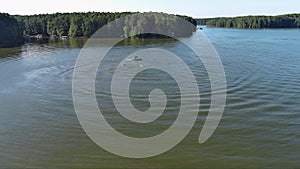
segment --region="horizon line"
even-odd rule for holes
[[[286,13],[270,14],[245,14],[229,16],[222,16],[196,17],[187,14],[173,13],[166,12],[150,11],[142,11],[144,12],[138,11],[121,11],[123,12],[117,11],[80,11],[74,12],[74,11],[72,12],[62,12],[44,13],[26,14],[12,14],[4,12],[0,12],[0,13],[4,13],[8,14],[12,16],[26,16],[43,15],[49,15],[61,13],[61,14],[74,13],[93,13],[91,12],[100,13],[145,13],[150,12],[159,13],[163,13],[177,15],[187,16],[191,17],[195,19],[204,19],[221,18],[231,18],[238,17],[255,16],[277,16],[293,14],[300,14],[300,11],[299,13],[295,12]]]

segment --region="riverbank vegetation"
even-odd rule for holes
[[[86,13],[66,13],[44,14],[39,15],[19,16],[14,16],[18,21],[23,31],[23,36],[37,36],[35,35],[51,36],[51,35],[60,37],[64,36],[75,37],[89,37],[98,29],[109,22],[121,17],[132,14],[128,12],[120,13],[109,13],[91,12]]]
[[[119,37],[144,37],[142,38],[162,36],[151,34],[132,36],[138,34],[139,34],[152,29],[156,29],[156,32],[163,32],[162,29],[169,31],[170,35],[181,36],[190,36],[196,27],[196,22],[192,17],[176,15],[172,15],[161,13],[150,12],[143,15],[140,13],[124,12],[120,13],[118,12],[114,13],[106,12],[88,12],[86,13],[64,13],[46,14],[22,16],[20,15],[11,16],[7,14],[0,14],[0,44],[10,46],[13,44],[20,44],[23,40],[52,38],[56,39],[59,38],[63,39],[67,38],[84,37],[88,38],[95,33],[98,29],[111,22],[119,18],[126,17],[126,19],[121,20],[121,22],[114,25],[110,25],[105,28],[109,29],[105,31],[109,34],[104,35],[110,37],[116,36]],[[183,29],[180,21],[177,16],[192,23],[191,25],[193,25],[191,29]],[[137,15],[130,15],[135,14]]]
[[[94,34],[97,30],[105,25],[110,22],[116,19],[127,16],[126,23],[118,23],[118,25],[114,25],[109,29],[116,29],[116,27],[122,29],[122,36],[128,37],[132,34],[136,34],[139,30],[144,29],[148,29],[143,26],[153,26],[159,28],[160,26],[171,25],[169,22],[159,17],[164,15],[168,16],[170,15],[158,13],[148,13],[145,15],[138,15],[141,13],[121,12],[123,13],[95,12],[89,12],[87,13],[66,13],[46,14],[42,15],[20,16],[13,16],[18,20],[19,24],[23,31],[24,36],[35,36],[39,34],[46,36],[50,36],[52,35],[62,37],[62,36],[75,37],[89,37]],[[196,21],[192,17],[184,16],[178,16],[191,22],[196,26]],[[138,14],[133,16],[129,14]],[[148,23],[152,21],[152,25]],[[175,16],[174,14],[169,16]]]
[[[51,37],[64,39],[69,37],[73,38],[78,37],[85,37],[87,38],[94,34],[97,30],[110,22],[123,17],[128,17],[117,24],[108,26],[106,32],[109,32],[105,36],[110,37],[114,36],[121,37],[140,37],[144,38],[151,37],[162,37],[162,36],[151,34],[141,34],[146,31],[155,29],[156,32],[167,32],[164,30],[168,30],[168,35],[173,36],[187,36],[191,35],[197,25],[206,25],[209,27],[254,29],[271,28],[300,28],[300,14],[290,14],[274,16],[254,16],[232,17],[193,19],[192,17],[151,12],[146,15],[138,15],[142,13],[123,12],[119,13],[101,12],[89,12],[85,13],[60,13],[50,14],[30,15],[24,16],[18,15],[12,16],[0,13],[0,47],[21,45],[24,40],[28,40],[34,38],[38,39],[51,38]],[[178,16],[192,23],[193,26],[190,28],[183,26],[181,22],[174,16]],[[166,19],[162,16],[173,16],[173,18]]]
[[[202,25],[206,25],[209,27],[233,28],[252,29],[274,28],[300,28],[300,14],[285,14],[287,15],[269,16],[254,16],[232,17],[212,18],[200,19],[196,19],[197,24]]]

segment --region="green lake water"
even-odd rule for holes
[[[72,40],[55,43],[37,44],[26,44],[21,47],[0,49],[0,168],[7,168],[153,168],[263,168],[300,168],[300,30],[295,29],[289,30],[282,29],[274,30],[249,30],[206,28],[202,30],[214,45],[219,54],[225,69],[227,84],[227,101],[223,117],[217,129],[211,138],[203,144],[199,144],[197,140],[207,114],[210,103],[210,84],[204,67],[194,54],[178,41],[170,39],[150,39],[126,40],[117,45],[109,54],[104,63],[98,71],[96,82],[96,94],[98,103],[105,111],[105,115],[111,125],[119,131],[130,136],[141,137],[149,137],[166,130],[172,123],[176,117],[179,106],[177,101],[180,97],[175,81],[166,74],[154,70],[139,74],[136,80],[132,85],[133,104],[142,111],[150,107],[146,94],[155,87],[160,87],[170,93],[171,100],[165,115],[161,119],[148,125],[132,124],[120,117],[113,106],[109,98],[109,81],[114,71],[113,67],[120,63],[120,57],[138,50],[150,48],[162,48],[175,53],[192,68],[198,82],[201,99],[199,116],[192,130],[182,142],[168,152],[154,157],[143,159],[132,159],[120,157],[107,152],[93,142],[82,129],[75,113],[72,98],[72,77],[75,63],[79,53],[84,44],[85,40]],[[189,38],[193,42],[195,35]]]

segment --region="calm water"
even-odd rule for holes
[[[156,122],[145,126],[131,124],[121,118],[112,106],[109,97],[109,80],[120,57],[138,50],[153,47],[157,47],[169,50],[179,55],[192,69],[199,83],[199,89],[201,93],[201,102],[198,120],[189,135],[178,145],[170,151],[155,157],[144,159],[130,159],[118,157],[103,150],[90,140],[81,127],[77,119],[72,100],[72,76],[74,65],[84,41],[74,41],[39,45],[35,44],[27,44],[20,48],[6,49],[0,49],[0,167],[4,167],[77,168],[228,168],[300,168],[300,161],[300,104],[300,30],[244,30],[207,28],[203,30],[216,47],[224,64],[228,87],[227,94],[227,103],[221,123],[212,137],[203,144],[198,144],[197,140],[207,113],[210,101],[210,86],[204,69],[195,56],[180,43],[174,40],[131,40],[123,42],[113,49],[98,72],[96,83],[96,90],[97,100],[101,108],[105,109],[105,116],[114,127],[121,132],[137,137],[148,137],[159,133],[168,128],[176,117],[178,107],[179,90],[172,78],[161,72],[149,71],[140,74],[132,84],[132,103],[140,110],[145,110],[150,106],[145,95],[156,86],[160,86],[164,90],[170,94],[170,102],[165,115]]]

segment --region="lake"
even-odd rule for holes
[[[157,47],[171,51],[177,54],[192,68],[198,82],[201,98],[199,115],[195,124],[191,131],[183,141],[171,150],[158,156],[142,159],[123,158],[112,154],[104,150],[93,142],[83,130],[78,120],[74,109],[72,95],[72,77],[75,63],[80,51],[84,44],[84,39],[64,41],[56,43],[36,44],[26,44],[21,47],[0,49],[0,167],[5,168],[121,168],[189,168],[299,168],[300,150],[300,43],[300,30],[296,29],[260,30],[248,30],[213,28],[206,28],[202,30],[214,45],[224,65],[227,83],[227,102],[222,119],[217,129],[211,138],[203,144],[199,144],[197,140],[205,119],[210,103],[210,84],[205,69],[194,54],[178,41],[170,39],[148,39],[126,40],[119,43],[109,54],[102,67],[98,70],[96,82],[96,94],[98,103],[104,110],[106,118],[114,128],[127,135],[135,137],[150,137],[167,129],[175,119],[178,108],[179,89],[175,81],[167,75],[154,69],[140,74],[132,85],[132,102],[139,110],[144,111],[150,106],[146,96],[155,86],[159,86],[170,94],[170,102],[163,117],[148,125],[142,125],[132,124],[120,117],[111,103],[108,81],[111,77],[120,58],[137,50]],[[189,39],[193,42],[194,35]]]

